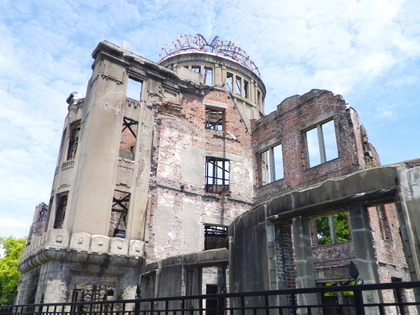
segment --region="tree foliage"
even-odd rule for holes
[[[348,221],[347,215],[346,211],[342,213],[336,214],[334,216],[334,223],[336,234],[336,238],[337,242],[345,242],[350,240],[351,238]],[[318,245],[332,244],[332,241],[328,217],[323,217],[316,219],[317,236],[318,240]]]
[[[0,258],[0,305],[9,305],[13,303],[13,299],[16,293],[20,274],[17,266],[22,252],[26,245],[26,238],[15,238],[11,236],[7,238],[0,238],[0,245],[4,250],[4,257]]]

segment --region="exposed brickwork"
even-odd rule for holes
[[[252,130],[254,149],[264,147],[264,143],[270,143],[270,139],[279,139],[282,145],[283,155],[284,178],[256,189],[255,203],[258,204],[275,196],[289,191],[306,187],[325,180],[350,173],[354,171],[379,165],[379,161],[375,158],[371,163],[367,163],[364,157],[363,143],[356,112],[345,103],[341,96],[324,90],[313,90],[302,96],[294,96],[286,99],[279,105],[276,111],[254,122]],[[303,134],[307,130],[312,126],[330,119],[334,120],[335,129],[337,140],[338,158],[313,167],[308,167],[307,150]],[[257,168],[255,175],[257,186],[261,181],[261,157],[257,152],[256,157]],[[377,156],[373,148],[370,144],[373,154]]]
[[[275,259],[276,263],[277,279],[279,283],[279,288],[296,288],[296,277],[295,260],[293,246],[293,242],[290,227],[282,227],[278,233],[278,237],[275,242]]]
[[[256,186],[255,205],[265,202],[274,197],[297,189],[301,189],[326,180],[348,174],[360,170],[380,165],[379,157],[372,145],[368,141],[367,133],[364,127],[359,125],[357,113],[349,107],[340,95],[335,95],[328,91],[318,90],[314,90],[302,96],[293,96],[283,101],[274,112],[252,123],[252,144],[255,152],[255,163],[257,167],[254,174]],[[386,219],[379,217],[375,207],[369,209],[369,215],[375,252],[381,282],[390,282],[392,278],[408,280],[407,266],[398,230],[396,212],[390,205],[386,205],[384,214]],[[313,220],[310,224],[313,248],[312,249],[316,279],[323,281],[336,279],[342,281],[349,278],[348,267],[350,261],[356,259],[353,241],[326,245],[318,246],[315,222]],[[333,119],[337,141],[338,158],[326,162],[309,168],[307,155],[308,151],[305,140],[305,132],[318,124],[322,124]],[[284,178],[261,187],[262,177],[262,162],[260,153],[277,144],[282,144],[284,174]],[[287,243],[281,244],[276,242],[276,264],[278,280],[285,285],[294,287],[295,272],[294,259],[287,260],[289,265],[285,267],[285,260],[284,256],[289,249],[291,256],[293,251],[293,245]],[[393,241],[384,238],[384,222],[389,222],[387,227]],[[291,237],[286,235],[283,230],[282,239],[291,241]]]
[[[395,207],[393,203],[368,208],[368,212],[372,231],[372,236],[374,247],[376,260],[377,260],[379,276],[381,282],[390,282],[398,280],[403,281],[410,281],[410,277],[405,257],[400,233],[399,232],[399,224]]]
[[[156,173],[150,180],[156,184],[150,194],[148,223],[149,231],[149,241],[155,245],[155,253],[159,258],[163,258],[184,253],[193,248],[196,250],[203,249],[204,241],[204,218],[212,218],[224,226],[220,219],[231,221],[240,214],[250,209],[252,201],[252,195],[245,192],[252,192],[252,158],[242,158],[252,156],[251,141],[251,135],[246,129],[243,121],[228,92],[224,89],[216,88],[208,88],[201,94],[192,94],[184,93],[177,111],[167,109],[175,107],[162,102],[157,106],[154,115],[156,137],[158,141],[153,156],[153,164],[157,165]],[[205,192],[205,157],[215,155],[230,160],[230,182],[228,196]],[[211,130],[205,128],[205,104],[209,101],[213,104],[220,104],[225,110],[224,130]],[[185,220],[197,220],[203,222],[199,227],[201,231],[191,240],[191,232],[185,228]],[[169,203],[173,210],[164,214],[168,221],[164,224],[157,221],[161,214],[157,214],[165,203]],[[164,225],[169,236],[163,243],[155,238],[156,229],[162,229]],[[194,159],[191,155],[188,165],[192,170],[185,172],[186,167],[183,157],[184,152],[190,152],[197,155]],[[196,209],[186,217],[184,205],[191,205]],[[191,182],[191,172],[197,172],[200,178],[199,182]]]

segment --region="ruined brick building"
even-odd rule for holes
[[[68,108],[48,209],[43,206],[37,208],[30,237],[19,266],[22,273],[16,303],[75,301],[134,298],[139,284],[142,297],[153,297],[213,293],[223,288],[231,292],[314,286],[349,281],[349,262],[355,262],[365,283],[415,280],[420,278],[418,247],[420,219],[416,212],[420,207],[420,160],[381,167],[376,151],[369,142],[365,128],[359,124],[357,113],[339,96],[325,90],[313,90],[301,96],[296,95],[283,100],[274,112],[264,115],[265,87],[257,67],[241,49],[216,37],[210,45],[199,35],[184,37],[164,48],[158,64],[130,52],[127,42],[120,47],[102,41],[93,52],[92,74],[84,99],[73,92],[67,100]]]

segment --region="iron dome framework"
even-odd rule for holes
[[[262,78],[258,68],[246,53],[246,52],[239,47],[235,46],[231,41],[223,41],[219,39],[219,36],[215,36],[211,43],[208,43],[204,37],[200,34],[196,34],[195,36],[189,35],[182,36],[176,41],[166,45],[160,53],[158,63],[160,63],[173,56],[185,53],[199,53],[212,54],[226,58],[238,63],[252,71],[259,77]]]

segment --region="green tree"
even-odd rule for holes
[[[337,242],[345,242],[350,240],[351,238],[348,222],[347,214],[345,211],[344,213],[334,214],[334,223],[336,235]],[[318,240],[318,245],[332,244],[332,241],[328,217],[322,217],[316,219],[317,236]]]
[[[15,238],[11,236],[7,238],[0,238],[0,245],[4,250],[4,257],[0,258],[0,305],[9,305],[13,303],[13,299],[16,294],[20,274],[18,268],[18,264],[21,254],[23,250],[26,246],[26,238]]]

